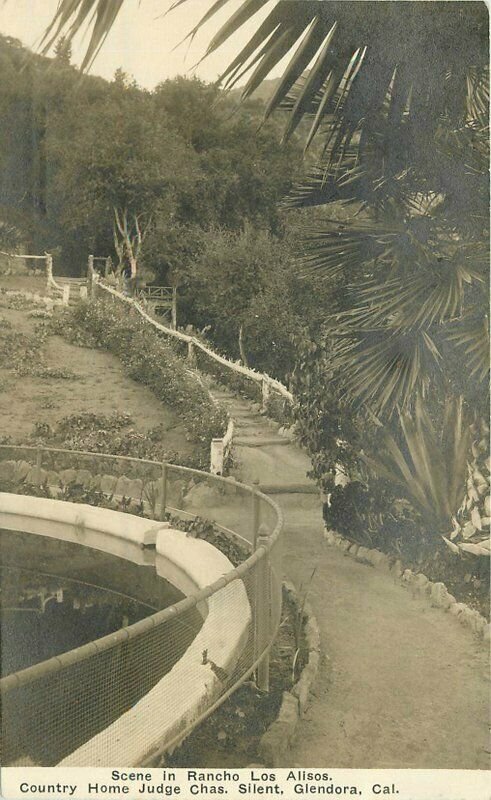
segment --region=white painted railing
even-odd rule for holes
[[[288,404],[293,405],[293,396],[283,384],[265,373],[260,373],[250,368],[231,361],[215,352],[194,336],[167,327],[158,322],[149,315],[137,300],[126,296],[112,287],[101,281],[97,273],[92,272],[92,297],[99,289],[130,306],[157,331],[187,344],[188,348],[188,360],[190,364],[195,364],[195,349],[199,350],[217,363],[234,373],[250,380],[261,386],[262,410],[266,412],[268,407],[268,402],[272,393],[277,393],[286,400]],[[213,474],[222,474],[234,433],[232,423],[222,439],[213,439],[211,446],[210,468]]]

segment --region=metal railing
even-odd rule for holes
[[[10,469],[13,477],[22,475],[26,483],[52,485],[55,495],[63,484],[79,484],[114,497],[124,496],[142,504],[153,519],[162,519],[167,512],[177,516],[212,520],[238,550],[249,549],[250,555],[216,582],[177,603],[115,633],[1,679],[3,763],[49,766],[60,762],[83,744],[94,764],[104,763],[104,747],[115,749],[111,737],[101,739],[100,734],[151,690],[190,647],[199,625],[198,608],[207,603],[225,616],[228,636],[233,638],[237,630],[244,626],[243,605],[234,606],[232,589],[240,580],[251,610],[245,640],[240,642],[238,659],[225,670],[213,660],[213,644],[203,651],[202,669],[209,673],[210,689],[197,714],[183,720],[141,763],[154,763],[157,754],[171,750],[255,671],[259,688],[268,689],[269,651],[280,625],[282,581],[279,545],[283,519],[279,505],[256,489],[231,479],[172,464],[120,456],[62,449],[1,445],[0,454],[4,475]],[[141,743],[140,752],[144,752],[148,718],[133,719],[130,738]],[[173,716],[182,700],[172,692],[154,712]],[[124,765],[124,741],[119,756],[118,764]],[[89,748],[97,735],[93,755]]]

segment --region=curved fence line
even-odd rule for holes
[[[255,488],[227,478],[176,465],[129,457],[63,449],[0,445],[0,461],[9,463],[14,474],[18,464],[30,457],[33,471],[24,476],[27,482],[47,483],[68,477],[75,483],[79,474],[72,468],[56,473],[61,464],[77,464],[81,480],[90,472],[82,464],[103,469],[110,462],[143,478],[133,479],[140,500],[145,497],[147,506],[153,505],[153,518],[162,520],[166,511],[179,504],[171,498],[176,489],[176,476],[182,496],[182,483],[186,489],[187,508],[177,509],[180,514],[204,516],[203,510],[210,512],[208,518],[220,517],[220,497],[227,497],[226,510],[235,497],[242,527],[241,534],[230,526],[219,525],[243,547],[245,539],[250,542],[252,554],[236,567],[208,586],[177,603],[144,619],[81,647],[2,678],[0,682],[4,712],[4,735],[8,746],[9,726],[19,719],[19,705],[26,704],[26,715],[34,714],[38,725],[45,725],[34,738],[35,762],[48,765],[67,758],[63,743],[84,732],[90,748],[90,740],[132,707],[169,671],[168,648],[189,625],[190,614],[212,601],[215,608],[227,609],[231,635],[239,626],[239,616],[234,624],[234,608],[230,606],[230,586],[241,580],[251,608],[251,620],[240,657],[228,675],[214,662],[206,662],[203,650],[203,665],[211,663],[215,684],[193,719],[184,720],[172,732],[172,738],[159,743],[158,754],[172,749],[256,669],[259,688],[268,689],[268,654],[280,624],[282,579],[278,548],[283,522],[282,511],[275,502]],[[57,703],[58,692],[70,693],[72,689],[85,700],[68,713],[65,706]],[[208,498],[198,514],[194,504],[204,493]],[[178,697],[163,698],[169,707],[177,705]],[[123,487],[132,480],[121,474],[118,479]],[[50,741],[56,756],[45,752]]]
[[[222,366],[263,386],[263,398],[270,391],[277,392],[291,404],[293,403],[293,395],[281,382],[264,373],[260,373],[250,368],[231,361],[215,352],[202,343],[198,338],[167,327],[159,323],[150,316],[135,299],[126,296],[101,281],[94,272],[94,283],[100,288],[122,301],[136,309],[139,314],[155,328],[166,335],[178,339],[199,350]]]

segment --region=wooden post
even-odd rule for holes
[[[270,566],[269,553],[265,553],[257,564],[256,583],[256,595],[255,642],[255,653],[257,659],[270,643],[271,629]],[[270,656],[268,651],[257,666],[257,683],[259,690],[269,692],[269,674]],[[257,547],[267,546],[269,537],[261,532],[257,538]]]
[[[36,466],[37,468],[41,468],[42,464],[42,460],[43,448],[39,445],[36,450]]]
[[[112,261],[111,256],[109,256],[105,259],[104,276],[107,280],[108,275],[112,272]]]
[[[210,474],[221,475],[223,474],[224,458],[224,451],[223,438],[215,438],[211,440],[210,459]]]
[[[268,403],[270,396],[270,384],[264,377],[261,383],[262,393],[262,411],[267,411]]]
[[[196,356],[194,347],[194,343],[191,341],[189,341],[188,344],[187,360],[188,364],[192,369],[196,368]]]
[[[172,292],[172,296],[171,319],[171,326],[173,330],[177,330],[177,287],[173,287]]]
[[[51,287],[52,276],[53,270],[53,259],[51,254],[46,253],[45,260],[46,268],[46,272],[47,289],[48,291]]]
[[[93,254],[88,256],[87,275],[87,284],[88,294],[92,296],[92,290],[94,278],[94,258]]]
[[[69,284],[65,284],[64,286],[63,284],[63,291],[62,302],[64,306],[68,306],[69,302],[70,292],[70,288]]]
[[[160,520],[164,522],[165,516],[166,505],[167,495],[167,487],[168,469],[167,464],[163,463],[161,466],[161,492],[160,515]]]
[[[252,536],[253,552],[258,547],[257,542],[260,520],[260,499],[257,493],[258,480],[254,480],[253,484],[255,488],[252,494],[252,521],[251,532]]]

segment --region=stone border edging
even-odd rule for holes
[[[391,575],[410,587],[412,591],[428,599],[432,606],[447,611],[458,619],[460,623],[469,628],[480,638],[489,641],[490,637],[491,626],[481,614],[464,603],[458,602],[455,597],[451,595],[443,582],[434,582],[430,580],[422,573],[415,573],[410,569],[405,569],[400,559],[393,559],[378,549],[369,549],[352,542],[338,533],[325,528],[323,534],[324,538],[330,546],[336,546],[350,556],[360,562],[366,561],[379,570]]]
[[[302,671],[299,679],[289,691],[284,691],[282,701],[277,719],[271,724],[261,738],[258,747],[258,752],[261,762],[261,766],[272,767],[278,767],[282,766],[294,740],[299,720],[304,716],[308,707],[311,691],[317,676],[320,663],[320,633],[317,621],[308,600],[303,600],[294,584],[289,581],[283,581],[283,587],[290,600],[296,607],[302,618],[302,626],[308,649],[308,660]]]

